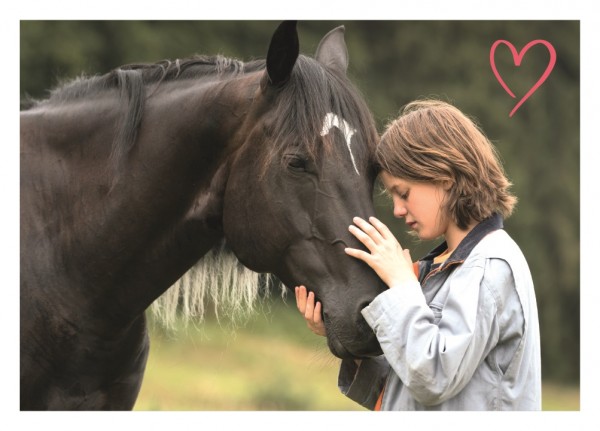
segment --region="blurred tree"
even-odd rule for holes
[[[579,273],[580,198],[579,193],[579,61],[580,29],[578,21],[310,21],[299,23],[301,51],[312,55],[321,37],[335,26],[345,24],[350,60],[349,74],[370,104],[380,130],[397,114],[401,106],[418,97],[437,97],[450,101],[476,119],[497,147],[520,202],[514,215],[506,222],[506,228],[521,246],[531,266],[539,305],[544,377],[572,382],[579,381],[580,314]],[[150,62],[186,57],[195,53],[220,54],[246,60],[265,57],[271,34],[278,22],[266,21],[21,21],[21,97],[43,98],[61,80],[75,77],[81,74],[101,74],[126,63]],[[510,41],[519,50],[531,40],[545,39],[554,45],[558,61],[548,80],[511,117],[507,116],[518,100],[509,97],[492,74],[489,62],[490,47],[498,38]],[[495,57],[499,72],[520,99],[546,68],[549,53],[539,44],[528,51],[520,67],[516,68],[507,47],[498,47]],[[385,198],[375,195],[379,215],[392,229],[402,243],[411,247],[415,259],[430,249],[434,243],[416,243],[406,235],[402,223],[395,222]]]

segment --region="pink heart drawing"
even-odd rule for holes
[[[542,44],[547,48],[550,54],[550,58],[547,66],[544,72],[538,80],[521,99],[510,112],[509,117],[512,117],[517,110],[542,84],[549,76],[556,62],[556,52],[552,44],[545,40],[538,39],[527,43],[518,54],[517,51],[513,44],[505,40],[497,40],[492,46],[490,52],[490,64],[493,72],[496,78],[504,89],[511,97],[516,98],[516,97],[501,77],[496,67],[495,60],[495,49],[501,44],[505,44],[510,50],[512,54],[515,66],[520,66],[524,55],[533,45]]]

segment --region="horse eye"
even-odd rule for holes
[[[288,159],[287,164],[290,169],[294,171],[303,172],[307,171],[306,170],[306,160],[303,159],[298,157],[292,157]]]

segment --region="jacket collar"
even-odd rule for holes
[[[458,246],[446,261],[442,265],[439,269],[444,269],[455,264],[463,263],[473,249],[485,236],[494,231],[503,228],[503,220],[500,214],[494,213],[493,215],[477,224],[458,245]],[[427,267],[431,267],[434,258],[438,256],[447,249],[447,244],[445,241],[435,248],[420,260],[427,261]]]

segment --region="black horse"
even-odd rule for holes
[[[381,353],[376,339],[359,311],[385,288],[370,268],[344,254],[344,246],[360,247],[347,230],[353,216],[373,216],[372,193],[375,175],[371,159],[378,136],[369,109],[346,77],[348,60],[342,27],[333,30],[321,40],[314,59],[300,55],[295,22],[284,22],[275,30],[265,60],[246,63],[218,56],[122,67],[102,76],[76,80],[54,91],[50,97],[21,112],[21,278],[20,301],[21,333],[21,409],[132,409],[141,384],[149,348],[144,311],[200,259],[224,241],[243,265],[258,273],[274,273],[288,288],[303,283],[322,300],[330,350],[339,357],[363,357]]]

